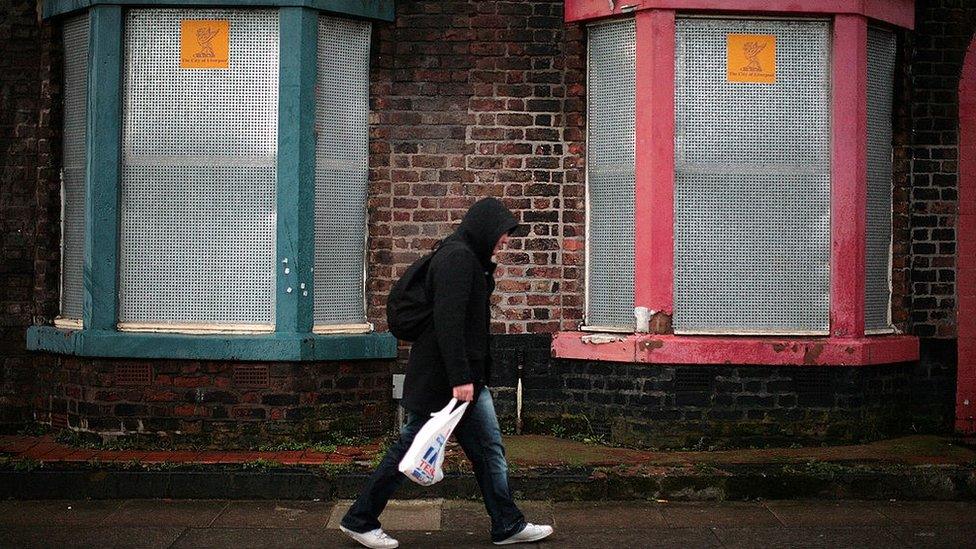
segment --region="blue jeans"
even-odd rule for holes
[[[526,523],[523,515],[514,502],[508,484],[508,468],[500,431],[490,391],[486,387],[481,390],[477,400],[471,404],[454,432],[454,436],[473,465],[474,474],[481,490],[485,506],[491,520],[491,541],[501,541],[521,531]],[[407,424],[401,429],[400,437],[389,449],[378,467],[370,477],[357,499],[340,523],[345,527],[356,532],[363,533],[381,527],[378,518],[392,495],[406,477],[398,469],[398,464],[409,448],[417,433],[430,416],[409,412]]]

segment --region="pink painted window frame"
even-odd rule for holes
[[[970,435],[976,434],[976,39],[973,39],[967,51],[960,80],[959,103],[960,138],[959,143],[959,215],[957,225],[957,279],[956,286],[958,305],[957,315],[958,345],[956,423],[957,431]]]
[[[881,364],[913,361],[919,358],[918,338],[902,335],[866,336],[864,294],[867,145],[867,35],[869,19],[911,29],[914,23],[914,0],[834,0],[812,1],[776,0],[641,0],[609,2],[605,0],[566,0],[565,15],[566,22],[584,22],[625,14],[635,18],[637,59],[635,69],[637,110],[635,121],[636,145],[635,170],[635,305],[673,315],[674,89],[676,11],[701,11],[732,14],[832,16],[831,101],[831,226],[830,335],[826,337],[746,337],[639,334],[616,336],[611,343],[599,343],[582,332],[560,332],[554,339],[552,351],[556,357],[596,360],[682,364],[849,365]]]

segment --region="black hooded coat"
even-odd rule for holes
[[[443,240],[430,262],[426,280],[428,294],[433,300],[433,321],[413,344],[407,366],[402,405],[408,410],[418,413],[429,413],[443,408],[451,398],[453,387],[472,383],[475,387],[475,399],[483,387],[490,383],[491,366],[490,345],[490,296],[495,286],[493,275],[496,267],[491,258],[498,239],[516,228],[518,223],[510,211],[499,201],[493,198],[479,200],[470,208],[456,231]]]

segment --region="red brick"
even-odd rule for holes
[[[189,387],[191,388],[208,386],[211,385],[211,381],[209,377],[199,376],[190,377],[178,376],[173,378],[172,384],[177,387]]]

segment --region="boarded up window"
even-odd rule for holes
[[[896,52],[896,38],[893,33],[870,26],[868,34],[867,53],[867,211],[866,234],[865,329],[877,331],[890,329],[892,184],[892,108],[893,86]]]
[[[80,320],[83,314],[83,272],[85,229],[86,163],[86,142],[89,36],[89,17],[87,13],[67,20],[63,28],[65,52],[64,71],[63,163],[62,180],[62,257],[61,318]]]
[[[756,21],[687,18],[676,21],[675,142],[675,333],[794,334],[827,334],[829,326],[830,140],[829,76],[829,23],[818,21]]]
[[[590,26],[588,34],[587,90],[587,279],[586,324],[591,327],[630,330],[634,327],[634,239],[635,160],[635,22],[631,20]]]
[[[315,127],[316,131],[314,318],[315,326],[365,324],[364,267],[366,235],[366,206],[368,171],[368,87],[370,23],[320,16],[318,30],[318,60]]]
[[[276,181],[278,100],[279,32],[277,10],[218,10],[134,9],[126,13],[124,48],[119,320],[121,328],[147,326],[178,329],[217,325],[228,330],[271,330],[275,323]],[[207,46],[218,40],[229,39],[229,60],[226,66],[183,68],[180,61],[184,56],[208,55]],[[185,20],[208,20],[228,23],[209,27],[212,32],[199,40],[200,51],[181,51],[181,29]],[[218,35],[226,27],[229,37]]]

